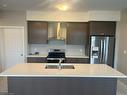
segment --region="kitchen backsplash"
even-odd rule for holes
[[[39,54],[43,55],[47,55],[50,48],[51,49],[65,49],[67,57],[68,56],[70,56],[68,55],[73,56],[84,56],[85,54],[85,47],[81,45],[59,45],[53,44],[55,45],[51,44],[53,45],[46,45],[42,44],[44,45],[34,44],[29,44],[28,49],[29,47],[28,52],[29,53],[35,54],[33,53],[38,52],[39,52]]]

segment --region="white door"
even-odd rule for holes
[[[24,29],[20,28],[8,28],[4,29],[4,37],[5,51],[5,68],[8,68],[14,66],[16,64],[20,63],[24,63]]]

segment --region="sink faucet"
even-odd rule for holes
[[[60,69],[62,69],[62,65],[61,64],[64,59],[62,58],[60,58],[59,61],[58,65],[58,69],[62,70]]]

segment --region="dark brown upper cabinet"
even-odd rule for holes
[[[89,27],[90,35],[100,35],[111,36],[115,36],[116,26],[116,22],[110,21],[90,21],[89,23]]]
[[[67,44],[76,45],[85,45],[86,41],[87,43],[88,35],[88,23],[86,22],[71,22],[67,23],[67,35],[66,42]]]
[[[31,44],[47,44],[48,40],[48,23],[47,22],[37,21],[28,21],[28,43]]]

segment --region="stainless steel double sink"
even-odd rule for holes
[[[70,64],[60,64],[62,65],[56,64],[47,64],[45,67],[45,69],[75,69],[74,65]]]

